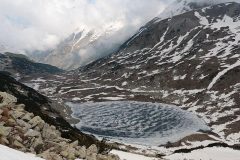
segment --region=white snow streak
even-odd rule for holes
[[[205,26],[209,25],[209,22],[207,18],[200,15],[199,12],[194,12],[195,15],[198,19],[199,17],[200,23],[201,24]]]
[[[237,61],[237,62],[225,69],[217,74],[217,75],[212,81],[209,85],[207,89],[209,90],[212,89],[212,88],[217,82],[221,77],[231,70],[239,66],[240,66],[240,60]]]

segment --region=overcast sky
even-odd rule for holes
[[[93,28],[97,28],[115,21],[120,21],[124,26],[127,29],[134,26],[139,27],[159,14],[172,0],[0,0],[0,44],[2,44],[18,50],[43,50],[52,48],[67,36],[73,32],[78,28],[86,27],[90,29]]]

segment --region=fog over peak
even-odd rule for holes
[[[165,2],[164,0],[149,0],[147,1],[139,0],[67,0],[16,0],[12,1],[6,0],[1,0],[0,3],[0,44],[16,50],[25,50],[30,51],[51,49],[64,39],[77,30],[84,28],[89,30],[94,29],[100,29],[104,26],[109,25],[117,21],[122,24],[124,29],[134,31],[149,20],[161,12],[169,2]]]

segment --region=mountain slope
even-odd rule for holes
[[[45,77],[44,84],[40,81],[34,81],[40,86],[39,90],[48,95],[50,89],[55,97],[59,97],[64,100],[83,101],[128,100],[160,102],[173,103],[187,110],[195,113],[204,119],[212,129],[214,133],[218,134],[221,139],[230,143],[239,143],[239,136],[240,128],[238,128],[240,111],[239,107],[240,103],[240,66],[240,49],[239,45],[240,37],[240,4],[236,3],[224,3],[195,10],[188,12],[160,21],[151,21],[146,26],[142,27],[140,31],[125,43],[121,47],[119,51],[107,57],[103,58],[77,70],[56,76]]]
[[[39,63],[34,62],[29,59],[25,55],[10,53],[1,54],[0,52],[0,71],[4,71],[8,72],[12,74],[16,77],[18,77],[21,75],[41,74],[51,74],[58,73],[62,72],[62,70],[50,65]]]

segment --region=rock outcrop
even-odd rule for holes
[[[77,158],[91,160],[118,160],[119,158],[114,155],[105,155],[99,154],[99,150],[95,144],[94,144],[87,148],[84,146],[80,146],[78,141],[73,142],[69,139],[63,138],[60,131],[55,128],[57,127],[47,124],[40,116],[36,116],[32,113],[28,112],[24,109],[26,105],[20,104],[16,104],[17,98],[11,95],[4,92],[0,92],[0,144],[2,144],[21,151],[26,152],[30,152],[38,155],[38,156],[48,160],[65,160],[63,159],[73,160]]]

